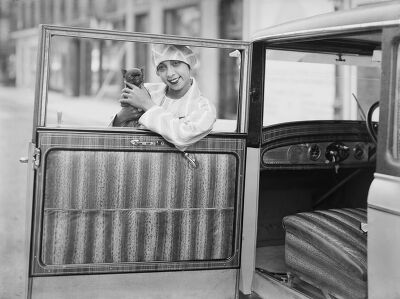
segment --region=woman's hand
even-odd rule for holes
[[[152,101],[152,100],[149,93],[148,92],[144,87],[142,88],[136,86],[127,82],[124,83],[128,86],[122,90],[120,101],[122,107],[126,107],[128,105],[141,109],[144,111],[146,111],[156,104]]]
[[[120,126],[129,121],[136,121],[141,117],[144,112],[143,110],[139,110],[136,108],[132,106],[128,105],[124,106],[123,106],[116,116],[113,123],[113,126]]]

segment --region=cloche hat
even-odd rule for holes
[[[197,59],[195,54],[188,46],[180,45],[156,44],[152,44],[152,53],[153,61],[156,67],[162,62],[169,60],[174,60],[181,61],[187,64],[192,69],[197,65]]]

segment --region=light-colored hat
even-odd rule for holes
[[[195,53],[187,46],[179,45],[157,44],[153,44],[152,51],[153,61],[156,67],[162,62],[169,60],[174,60],[181,61],[189,65],[192,70],[197,64],[197,59]]]

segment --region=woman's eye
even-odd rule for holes
[[[181,62],[179,61],[174,61],[176,60],[172,61],[171,63],[173,66],[177,66],[180,65]]]
[[[162,65],[158,66],[157,70],[160,72],[162,72],[166,70],[166,67]]]

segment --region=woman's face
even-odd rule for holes
[[[160,63],[157,68],[157,74],[161,79],[169,88],[173,92],[181,94],[180,96],[184,95],[190,87],[191,83],[190,74],[190,70],[189,66],[185,63],[181,61],[173,60],[169,60]]]

